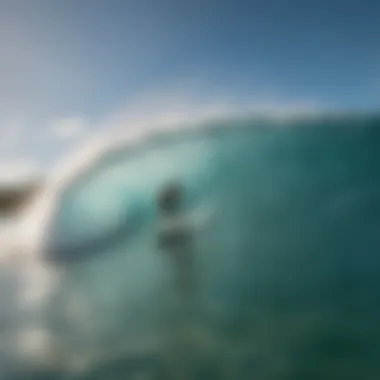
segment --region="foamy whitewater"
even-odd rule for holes
[[[217,379],[380,379],[380,326],[380,175],[380,118],[370,116],[313,116],[281,118],[259,117],[234,117],[160,129],[115,141],[97,149],[74,170],[69,167],[54,177],[19,224],[13,243],[3,248],[0,321],[1,325],[0,378],[47,378],[69,375],[92,379],[114,377],[122,379],[149,371],[148,379],[156,379],[158,367],[162,378]],[[185,205],[182,216],[192,227],[197,285],[196,315],[181,323],[171,278],[173,268],[155,242],[160,222],[156,210],[156,194],[171,181],[181,183]],[[191,329],[193,349],[180,354],[172,344],[173,330],[178,324]],[[125,233],[103,245],[91,243],[111,234],[125,225]],[[201,371],[190,378],[189,367]]]

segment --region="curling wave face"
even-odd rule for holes
[[[343,379],[350,378],[370,379],[380,375],[377,355],[380,351],[380,257],[379,223],[380,219],[380,120],[375,117],[320,118],[289,119],[289,120],[230,119],[190,128],[152,134],[137,144],[119,143],[115,149],[109,149],[72,176],[51,198],[51,211],[41,227],[44,233],[39,260],[46,263],[58,280],[41,305],[40,324],[49,335],[50,361],[59,362],[63,371],[78,369],[89,371],[110,360],[162,356],[177,372],[191,363],[210,363],[228,378],[288,379],[303,378]],[[156,194],[173,181],[181,184],[184,205],[179,218],[191,226],[197,288],[191,316],[182,317],[172,279],[173,266],[157,244],[156,236],[161,222],[157,213]],[[191,331],[193,352],[189,347],[182,356],[169,353],[168,346],[181,348],[182,338],[173,333],[174,326]],[[195,351],[200,358],[192,358]]]

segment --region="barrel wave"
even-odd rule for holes
[[[52,268],[61,269],[58,285],[46,304],[42,319],[44,325],[55,337],[51,352],[58,352],[67,372],[81,357],[87,376],[95,379],[105,368],[122,378],[146,371],[148,378],[205,379],[372,379],[380,377],[378,358],[380,351],[380,142],[380,119],[375,116],[320,117],[286,119],[254,118],[229,119],[153,134],[137,144],[120,144],[114,149],[109,149],[76,174],[55,194],[54,206],[46,224],[41,259]],[[158,194],[173,182],[180,187],[181,208],[174,218],[175,223],[184,223],[191,238],[191,247],[179,238],[175,249],[160,247],[157,238],[166,219],[160,215]],[[192,257],[192,292],[186,292],[173,280],[181,271],[181,266],[173,263],[173,256],[183,255],[183,249]]]

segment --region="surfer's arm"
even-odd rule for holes
[[[217,214],[217,205],[210,205],[203,207],[202,205],[193,211],[189,214],[189,219],[191,223],[191,227],[194,232],[200,232],[205,230],[212,225],[213,220],[214,221]]]

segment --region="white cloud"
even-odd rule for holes
[[[29,160],[25,159],[11,162],[6,162],[0,163],[0,185],[9,185],[21,183],[30,181],[35,179],[39,174],[37,167],[34,163]]]
[[[25,130],[25,124],[22,119],[17,118],[13,118],[15,119],[5,120],[0,127],[0,147],[3,154],[7,151],[13,151],[19,147],[23,143]]]
[[[81,117],[74,117],[70,118],[65,118],[57,120],[53,122],[50,128],[51,135],[56,138],[60,140],[72,140],[81,137],[88,131],[89,125],[86,119]]]
[[[276,96],[252,95],[244,97],[244,101],[240,98],[232,94],[226,95],[221,91],[209,91],[201,86],[197,87],[191,85],[188,87],[172,86],[166,89],[157,90],[142,94],[134,102],[122,107],[105,120],[99,129],[108,131],[127,130],[154,129],[161,126],[178,125],[210,119],[251,114],[263,114],[274,117],[285,117],[291,114],[309,113],[321,109],[315,102],[294,100]]]

